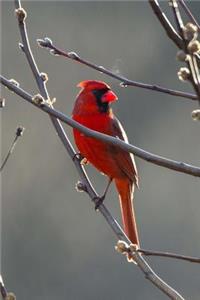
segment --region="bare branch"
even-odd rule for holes
[[[25,128],[21,126],[19,126],[16,131],[14,140],[13,141],[5,158],[0,168],[0,172],[2,172],[3,169],[7,162],[9,158],[13,152],[17,143],[19,137],[21,137],[23,135]]]
[[[48,92],[46,86],[47,77],[42,75],[44,74],[39,72],[39,70],[37,65],[35,61],[31,50],[26,27],[25,18],[21,19],[20,18],[20,10],[23,10],[21,5],[21,1],[19,0],[14,0],[15,5],[16,9],[16,14],[18,18],[18,20],[19,28],[23,44],[20,44],[20,48],[22,49],[26,56],[28,62],[33,74],[37,84],[39,90],[42,96],[45,100],[48,100],[49,98]],[[62,126],[61,125],[60,121],[56,120],[55,118],[51,117],[51,120],[57,133],[66,149],[71,155],[75,155],[72,153],[74,152],[71,146],[70,142],[67,137]]]
[[[179,0],[180,5],[182,6],[185,12],[189,18],[192,22],[193,23],[197,26],[199,33],[200,31],[200,26],[196,19],[186,4],[184,0]]]
[[[200,263],[200,258],[189,256],[182,255],[175,253],[168,252],[156,251],[149,250],[143,249],[138,249],[137,251],[141,253],[146,256],[155,256],[162,257],[173,258],[183,260],[190,262],[196,263]]]
[[[169,0],[171,4],[175,19],[179,33],[182,38],[183,42],[183,50],[187,56],[189,58],[185,60],[185,61],[190,72],[190,76],[188,76],[188,79],[191,83],[198,97],[199,105],[200,103],[200,77],[197,60],[196,59],[196,54],[198,53],[197,49],[196,51],[192,50],[192,47],[188,47],[196,41],[196,37],[195,35],[190,38],[186,36],[186,32],[185,29],[179,9],[178,3],[177,0]]]
[[[127,78],[123,76],[118,75],[107,69],[102,66],[97,65],[86,60],[82,58],[77,54],[74,52],[67,52],[56,47],[49,38],[44,38],[46,39],[38,39],[37,41],[40,46],[49,49],[51,54],[62,56],[70,59],[87,66],[98,71],[118,80],[122,82],[119,84],[123,87],[131,86],[136,87],[143,88],[149,90],[153,90],[153,91],[165,93],[171,95],[189,99],[193,100],[197,100],[197,96],[195,94],[187,93],[181,91],[170,89],[154,84],[148,84],[130,80]]]
[[[153,154],[135,146],[127,143],[119,139],[90,129],[73,120],[62,113],[52,108],[45,104],[39,105],[33,101],[34,97],[29,94],[19,87],[14,86],[11,82],[4,77],[0,75],[0,82],[18,95],[27,101],[31,103],[39,108],[45,112],[61,120],[61,121],[74,128],[76,128],[88,136],[93,137],[100,140],[105,141],[111,144],[119,147],[128,152],[132,153],[141,158],[147,161],[163,167],[183,173],[195,176],[196,177],[200,177],[200,168],[185,163],[172,160]],[[73,158],[76,153],[72,152]]]
[[[178,2],[175,0],[168,0],[171,4],[174,14],[178,30],[178,33],[176,32],[169,21],[166,17],[164,13],[161,9],[157,0],[149,0],[149,2],[153,10],[167,34],[169,38],[173,40],[177,47],[183,50],[184,50],[185,54],[189,54],[186,57],[185,61],[190,71],[191,75],[186,78],[192,83],[192,84],[197,96],[197,98],[200,104],[200,86],[199,69],[198,71],[199,63],[199,54],[197,53],[189,53],[187,46],[189,42],[190,41],[186,41],[185,36],[183,31],[184,27],[178,6]],[[182,81],[182,79],[179,75],[179,79],[181,79]]]
[[[46,87],[44,80],[43,80],[38,68],[33,56],[30,46],[29,40],[28,38],[25,20],[26,16],[26,11],[22,8],[20,0],[14,0],[16,11],[15,9],[16,16],[18,20],[19,28],[22,41],[22,43],[20,43],[20,47],[23,51],[26,56],[28,63],[35,78],[38,87],[42,95],[45,99],[48,99],[48,95]],[[23,16],[23,11],[24,13],[24,18],[23,18],[19,16]],[[22,12],[21,14],[19,13]]]
[[[178,48],[182,49],[183,47],[183,42],[181,37],[176,31],[173,27],[168,19],[165,14],[160,7],[160,6],[157,0],[149,0],[149,3],[153,11],[157,17],[161,24],[165,30],[168,37],[176,44]]]

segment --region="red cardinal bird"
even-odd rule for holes
[[[76,144],[82,156],[100,171],[109,177],[110,181],[114,180],[119,194],[120,204],[123,223],[125,232],[131,241],[133,243],[139,246],[139,241],[133,205],[133,199],[134,185],[138,186],[138,178],[137,171],[133,155],[123,150],[118,147],[85,135],[76,129],[73,129],[74,136]],[[115,137],[117,137],[127,142],[128,140],[125,132],[122,126],[118,120],[114,115],[110,107],[110,103],[117,100],[117,97],[107,84],[101,81],[87,80],[78,84],[78,87],[82,88],[76,99],[73,111],[73,119],[83,125],[93,130]]]

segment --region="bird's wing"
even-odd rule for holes
[[[109,148],[110,146],[110,151],[111,151],[116,162],[116,163],[123,172],[129,179],[135,183],[138,188],[138,176],[137,169],[134,158],[133,154],[131,154],[116,146],[112,145],[108,145]],[[128,139],[126,134],[121,124],[117,118],[113,118],[111,123],[111,127],[112,135],[128,143]]]

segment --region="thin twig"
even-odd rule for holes
[[[189,18],[192,22],[193,23],[197,26],[199,33],[200,31],[200,26],[198,22],[190,10],[186,4],[184,0],[179,0],[179,2],[182,7]]]
[[[179,35],[171,24],[170,22],[163,11],[161,9],[159,4],[157,0],[149,0],[149,3],[153,11],[157,17],[160,22],[162,26],[165,30],[168,37],[176,44],[178,48],[182,49],[183,46],[183,42],[181,36]]]
[[[17,128],[16,133],[14,139],[12,143],[4,160],[0,168],[0,172],[2,172],[3,169],[7,162],[9,158],[13,152],[17,143],[19,137],[21,137],[23,135],[25,128],[20,126],[20,127]]]
[[[163,10],[161,9],[159,4],[157,0],[148,0],[151,7],[154,13],[158,19],[160,23],[164,29],[167,35],[175,44],[179,49],[183,49],[184,45],[184,42],[181,36],[176,31],[166,16]],[[199,63],[200,58],[199,54],[195,54],[198,59],[198,65],[200,65],[200,61]],[[195,94],[196,98],[197,100],[198,98]]]
[[[18,20],[18,23],[21,37],[22,41],[22,44],[20,44],[20,47],[26,56],[29,65],[36,81],[38,87],[42,96],[46,99],[48,99],[48,95],[45,83],[38,68],[31,50],[29,40],[28,38],[26,25],[25,20],[26,16],[26,12],[23,8],[22,10],[21,1],[15,0],[14,1],[14,2],[16,10],[16,16]],[[21,19],[20,16],[20,11],[21,13]]]
[[[135,146],[127,143],[117,138],[95,131],[88,128],[75,121],[69,117],[45,104],[39,105],[34,102],[34,96],[32,96],[21,88],[14,85],[8,80],[4,77],[0,75],[0,81],[3,85],[7,87],[21,97],[32,104],[37,106],[38,108],[51,115],[59,119],[63,122],[70,126],[79,130],[86,135],[106,142],[119,147],[124,150],[128,152],[132,153],[141,158],[147,161],[160,166],[183,173],[197,177],[200,177],[200,168],[198,167],[181,162],[176,161],[153,154]],[[76,155],[73,151],[71,155]]]
[[[58,48],[53,44],[49,38],[44,38],[46,39],[38,39],[38,44],[42,47],[48,48],[53,54],[65,57],[82,64],[87,66],[98,71],[118,80],[121,81],[121,86],[124,87],[130,86],[137,87],[164,93],[171,95],[189,99],[193,100],[197,100],[197,96],[195,94],[187,93],[181,91],[170,89],[154,84],[148,84],[130,80],[127,78],[123,76],[117,74],[107,69],[102,66],[97,65],[80,57],[77,53],[73,52],[69,52],[62,50]]]
[[[184,32],[184,26],[180,12],[177,0],[169,0],[170,3],[172,8],[177,26],[179,33],[182,38],[183,42],[183,47],[182,49],[189,58],[186,62],[187,65],[191,75],[188,79],[191,83],[198,97],[199,105],[200,103],[200,78],[198,66],[195,55],[194,54],[189,52],[188,47],[190,41],[186,39]]]
[[[182,255],[175,253],[168,252],[156,251],[149,250],[143,249],[138,249],[137,251],[141,253],[146,256],[154,256],[165,257],[178,259],[183,260],[190,262],[196,263],[200,263],[200,258],[189,256]]]

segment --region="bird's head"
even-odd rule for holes
[[[81,88],[81,90],[78,96],[76,101],[75,108],[79,110],[83,113],[98,113],[96,112],[104,113],[108,113],[110,109],[110,103],[115,101],[117,100],[117,96],[116,95],[107,84],[101,81],[91,80],[87,80],[79,83],[77,86]]]

